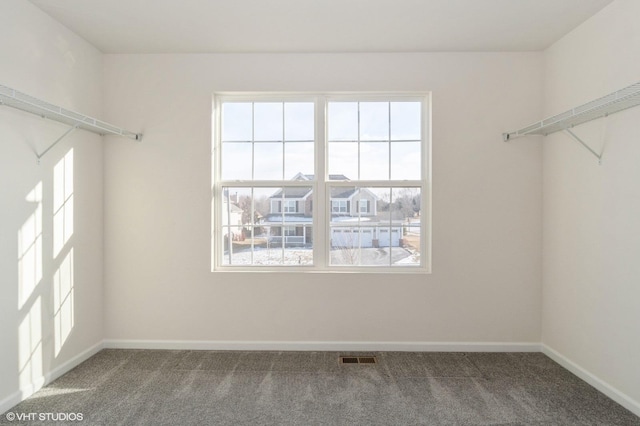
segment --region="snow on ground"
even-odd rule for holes
[[[232,253],[232,265],[302,265],[313,265],[313,250],[310,248],[278,248],[265,248],[255,247],[253,254],[253,264],[250,250]],[[382,249],[366,248],[361,250],[364,263],[369,266],[374,265],[389,265],[389,255],[387,251]],[[392,247],[394,264],[401,265],[419,265],[420,261],[419,253],[412,253],[404,249]],[[343,250],[332,250],[331,255],[333,262],[345,265]],[[224,260],[224,265],[229,265],[229,260],[228,253],[225,253]]]
[[[419,265],[420,263],[420,253],[418,252],[413,252],[408,256],[403,259],[394,262],[394,264],[399,265]]]
[[[313,251],[309,248],[285,248],[284,251],[280,248],[260,248],[256,247],[253,253],[253,265],[313,265]],[[233,253],[232,260],[232,265],[251,265],[251,250]],[[228,253],[225,253],[224,261],[224,265],[229,265],[229,260]]]

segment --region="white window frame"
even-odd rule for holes
[[[395,93],[367,93],[313,94],[224,92],[213,94],[212,131],[212,211],[211,248],[212,272],[259,272],[264,271],[342,273],[346,272],[383,273],[431,273],[431,119],[431,92]],[[327,138],[328,104],[333,101],[358,102],[381,101],[385,102],[404,101],[418,101],[422,103],[421,154],[421,180],[353,180],[343,181],[329,180],[328,169],[328,147]],[[315,142],[314,146],[315,162],[314,180],[297,181],[289,180],[221,180],[221,114],[222,104],[229,101],[240,102],[315,102]],[[222,187],[284,187],[312,187],[314,200],[312,229],[313,247],[313,265],[306,266],[290,265],[271,265],[267,266],[245,265],[223,265],[223,239],[219,237],[223,232],[221,216]],[[355,186],[375,188],[420,188],[421,202],[420,248],[421,258],[419,266],[344,266],[330,265],[331,216],[334,212],[330,192],[331,187],[352,187]]]

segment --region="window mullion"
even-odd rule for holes
[[[251,226],[251,264],[254,264],[255,237],[255,205],[254,190],[255,189],[251,188],[251,202],[250,211],[251,217],[250,215],[249,223]]]
[[[358,102],[357,105],[357,179],[360,180],[361,176],[361,134],[360,111],[360,102]]]
[[[388,140],[387,144],[388,148],[388,177],[390,181],[392,177],[391,169],[392,171],[392,160],[391,137],[391,102],[389,102],[387,107],[388,111],[388,121],[387,125],[388,129]]]
[[[328,145],[326,141],[327,121],[327,104],[325,96],[316,98],[315,119],[315,140],[314,147],[315,151],[314,198],[318,201],[313,204],[313,248],[314,266],[318,269],[327,269],[328,265],[329,235],[328,216],[330,219],[330,213],[327,212],[328,206],[330,206],[326,182],[328,177],[327,172],[328,168],[326,162]]]
[[[231,223],[229,222],[226,229],[227,240],[229,259],[229,264],[232,264],[232,251],[233,243],[231,233]],[[226,197],[227,218],[230,218],[230,199],[228,191]],[[223,235],[224,233],[224,227],[223,229]]]

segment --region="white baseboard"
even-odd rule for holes
[[[131,349],[157,349],[180,350],[253,350],[276,351],[404,351],[427,352],[540,352],[540,343],[517,342],[513,343],[499,342],[348,342],[314,341],[303,342],[299,341],[194,341],[172,340],[113,340],[104,340],[104,348]]]
[[[103,341],[98,343],[87,349],[81,353],[42,376],[0,401],[0,413],[4,413],[36,392],[44,386],[50,383],[74,368],[100,351],[104,346]]]
[[[640,403],[607,383],[603,380],[589,372],[550,347],[546,345],[542,344],[542,352],[575,375],[636,415],[640,417]]]

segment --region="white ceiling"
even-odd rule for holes
[[[206,53],[229,52],[413,52],[436,51],[530,51],[543,50],[600,10],[613,0],[29,0],[105,53]]]

